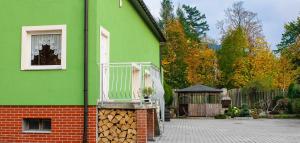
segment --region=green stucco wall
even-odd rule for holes
[[[111,62],[151,62],[159,66],[159,43],[156,38],[148,27],[130,3],[129,0],[123,0],[123,5],[120,9],[119,4],[119,0],[100,0],[100,25],[102,26],[110,32],[111,48],[110,53],[111,51]]]
[[[83,31],[83,4],[84,4],[83,0],[1,0],[0,3],[0,50],[0,105],[78,105],[83,104]],[[67,70],[39,71],[21,71],[21,34],[22,26],[51,25],[60,25],[67,24]]]
[[[83,28],[84,0],[44,0],[40,1],[34,0],[0,0],[0,50],[0,105],[83,105],[83,100]],[[158,66],[159,64],[159,42],[130,3],[129,0],[123,0],[123,7],[119,8],[119,0],[90,0],[89,5],[89,104],[94,106],[99,98],[100,86],[100,69],[99,65],[100,59],[100,26],[106,28],[110,33],[111,39],[110,62],[151,62]],[[67,24],[67,70],[27,71],[21,71],[21,34],[22,26],[49,25],[60,25]]]
[[[100,26],[104,27],[104,28],[110,32],[110,62],[151,62],[158,66],[159,66],[159,42],[146,24],[128,0],[123,0],[123,6],[119,8],[119,0],[98,0],[92,4],[97,6],[94,11],[97,13],[96,20],[93,30],[94,32],[89,36],[95,36],[97,43],[90,43],[94,46],[92,47],[96,46],[96,50],[90,50],[90,55],[95,55],[96,53],[96,58],[90,57],[90,74],[91,75],[89,81],[92,86],[89,87],[90,97],[89,103],[95,103],[94,97],[98,99],[100,90],[99,91],[100,83],[100,73],[99,69],[100,57],[100,51],[99,53],[100,43]],[[98,66],[91,66],[96,65]]]

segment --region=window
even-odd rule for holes
[[[208,97],[208,103],[212,104],[216,104],[219,103],[219,98],[217,97],[220,97],[216,94],[210,94]]]
[[[39,133],[39,132],[43,133],[47,132],[51,132],[51,119],[23,119],[23,132],[31,132],[35,133],[35,132]]]
[[[21,69],[24,70],[37,70],[66,69],[66,25],[55,25],[53,26],[26,26],[22,28],[22,48]]]

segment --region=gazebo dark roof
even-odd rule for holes
[[[222,90],[211,87],[205,86],[206,85],[197,84],[199,85],[195,85],[187,88],[181,89],[180,89],[174,92],[181,93],[219,93],[223,92]]]

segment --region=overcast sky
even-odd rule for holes
[[[244,0],[244,7],[248,10],[258,13],[258,18],[262,21],[264,33],[268,42],[272,45],[272,49],[275,49],[277,44],[280,42],[281,36],[284,30],[283,28],[284,24],[288,22],[297,18],[297,16],[300,16],[300,0]],[[187,4],[193,6],[197,6],[200,11],[206,15],[208,23],[210,27],[210,30],[207,35],[219,41],[220,37],[219,30],[215,27],[218,20],[224,19],[224,10],[232,5],[236,0],[173,0],[175,8],[176,9],[179,4]],[[161,0],[144,0],[148,6],[153,15],[157,18],[159,17],[160,5]]]

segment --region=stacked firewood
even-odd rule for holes
[[[98,130],[99,134],[98,143],[136,143],[137,131],[136,114],[134,110],[124,110],[108,109],[104,109],[99,111],[98,118]]]

